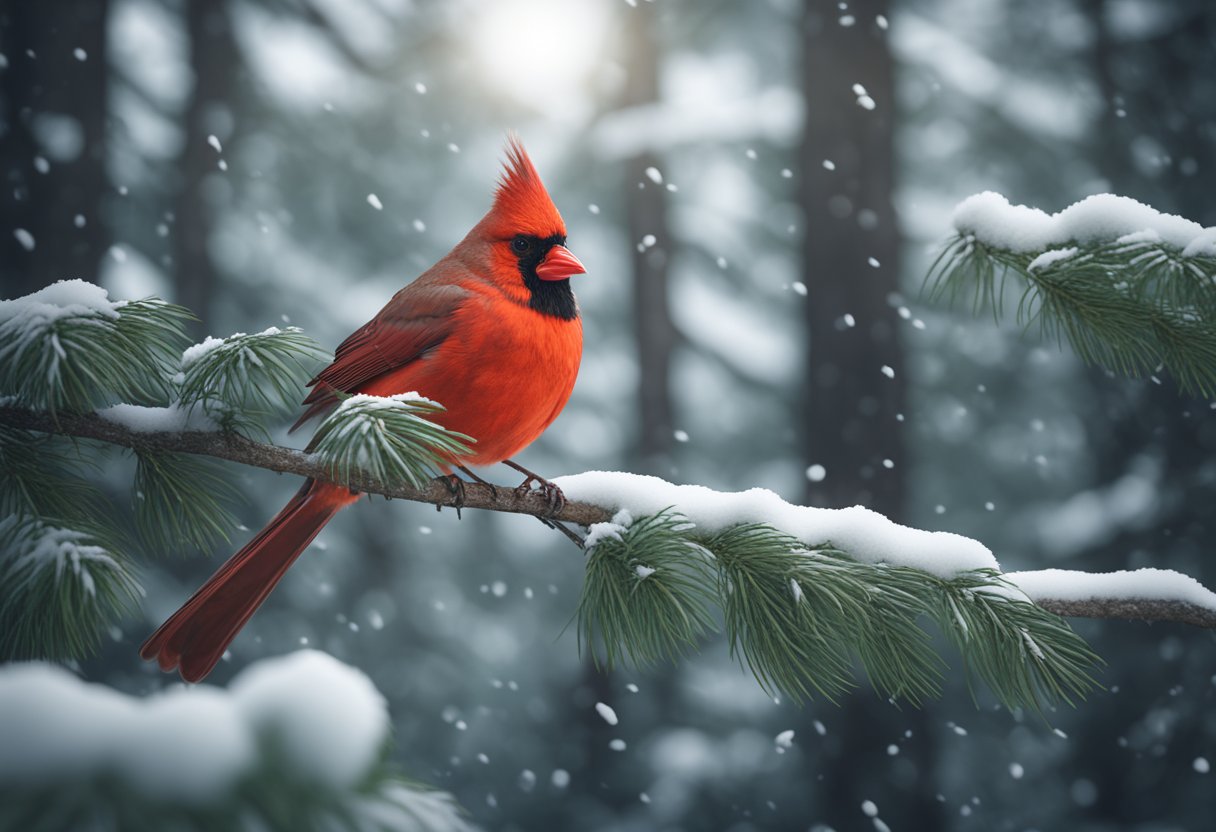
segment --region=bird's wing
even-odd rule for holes
[[[334,361],[308,383],[313,389],[303,401],[307,408],[293,426],[293,431],[312,418],[333,409],[344,394],[355,394],[379,376],[413,362],[440,344],[451,334],[454,313],[469,295],[468,291],[453,283],[440,284],[419,280],[399,292],[373,319],[350,335],[336,350]]]

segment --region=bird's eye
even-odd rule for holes
[[[511,245],[514,251],[521,254],[526,253],[531,247],[531,243],[528,238],[522,235],[518,235],[513,238]]]

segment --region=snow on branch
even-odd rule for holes
[[[1062,616],[1153,621],[1175,621],[1216,630],[1216,595],[1193,578],[1171,570],[1143,568],[1137,570],[1096,573],[1056,569],[1006,573],[1005,577],[1017,586],[1037,604]]]
[[[929,272],[928,283],[934,292],[970,296],[975,307],[989,306],[1000,315],[1006,285],[1013,277],[1021,292],[1016,314],[1020,323],[1038,322],[1046,334],[1067,340],[1084,360],[1135,377],[1166,369],[1185,391],[1211,397],[1216,389],[1216,228],[1205,228],[1185,218],[1161,213],[1132,199],[1108,194],[1093,195],[1055,214],[1009,203],[1002,195],[986,192],[967,198],[956,207],[953,220],[955,231]]]
[[[64,669],[44,664],[11,664],[0,669],[0,798],[7,817],[22,817],[21,828],[126,828],[118,819],[139,818],[141,828],[294,829],[406,829],[421,832],[462,832],[470,827],[448,794],[416,787],[393,773],[383,761],[390,728],[386,702],[365,675],[320,652],[306,650],[253,664],[234,679],[227,691],[208,686],[175,687],[142,699],[82,681]]]
[[[589,472],[555,479],[568,499],[556,515],[540,491],[520,493],[509,487],[492,488],[477,482],[466,483],[464,507],[531,515],[589,527],[594,538],[613,535],[613,517],[647,517],[670,509],[708,536],[738,524],[767,524],[811,548],[827,541],[859,562],[913,568],[943,579],[975,569],[999,571],[999,562],[981,542],[952,533],[928,531],[902,526],[866,508],[824,509],[792,505],[765,488],[735,493],[718,492],[698,485],[676,485],[655,477],[616,472]],[[144,414],[133,427],[95,415],[51,414],[0,404],[0,427],[102,441],[146,453],[198,455],[346,485],[364,493],[440,506],[452,506],[453,494],[443,482],[431,481],[418,488],[372,476],[354,466],[339,477],[320,456],[253,440],[235,433],[215,431],[177,431],[179,415],[165,408],[163,429],[156,430],[156,420]],[[1199,626],[1216,627],[1216,595],[1189,578],[1166,570],[1154,570],[1155,574],[1176,576],[1178,584],[1156,583],[1153,595],[1139,594],[1149,585],[1135,581],[1105,585],[1086,598],[1111,606],[1116,600],[1153,601],[1164,612],[1162,604],[1174,597],[1168,587],[1182,588],[1175,600],[1203,610],[1200,616],[1163,615],[1160,620],[1186,620]],[[1036,577],[1057,574],[1059,570],[1008,573],[1003,576],[1024,589],[1033,600],[1049,604],[1078,603],[1077,589],[1070,595],[1052,594],[1053,581],[1026,585]],[[1103,614],[1091,604],[1084,617],[1121,617]],[[1071,573],[1074,588],[1086,573]]]

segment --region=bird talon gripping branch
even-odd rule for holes
[[[356,393],[389,396],[414,391],[446,407],[429,418],[453,431],[476,439],[473,451],[446,461],[486,485],[464,465],[489,465],[508,460],[539,437],[565,405],[575,383],[582,352],[582,326],[569,278],[585,270],[566,246],[566,227],[522,146],[513,137],[508,143],[506,168],[490,211],[449,254],[398,293],[367,323],[338,346],[333,363],[312,380],[305,411],[294,427],[333,410],[343,398]],[[140,654],[169,670],[178,667],[184,679],[197,682],[209,673],[239,631],[292,564],[331,518],[361,496],[348,488],[310,479],[274,519],[235,555],[144,643]],[[566,503],[560,489],[547,481],[520,468],[532,481],[539,482],[553,517]],[[458,516],[465,502],[465,483],[454,475],[447,481]],[[543,372],[523,372],[537,365]]]
[[[458,519],[462,519],[461,514],[461,509],[466,505],[466,490],[464,481],[457,475],[453,473],[439,478],[444,483],[452,498],[451,506],[455,509]]]

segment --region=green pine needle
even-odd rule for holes
[[[17,515],[27,517],[51,516],[66,520],[95,520],[107,514],[107,503],[101,492],[91,483],[80,478],[82,468],[87,472],[96,472],[97,463],[84,452],[89,447],[82,443],[72,443],[56,437],[0,426],[0,509],[0,516]]]
[[[626,657],[639,665],[678,657],[712,626],[706,607],[712,601],[721,607],[732,655],[740,659],[769,695],[783,694],[798,702],[820,695],[834,702],[854,687],[853,661],[858,658],[874,689],[888,698],[918,704],[940,694],[946,666],[921,622],[936,621],[960,650],[969,673],[983,679],[1006,706],[1039,710],[1056,701],[1072,703],[1095,685],[1088,670],[1100,661],[1063,620],[1027,601],[994,571],[976,571],[945,580],[914,568],[860,563],[828,545],[813,549],[781,531],[762,524],[741,524],[710,535],[700,535],[675,513],[664,512],[623,527],[610,527],[593,533],[579,612],[580,644],[602,645],[610,665]]]
[[[1097,684],[1088,671],[1102,662],[1063,619],[1026,600],[1022,593],[991,570],[979,570],[936,582],[936,599],[931,613],[963,657],[970,681],[972,673],[985,681],[1000,701],[1008,708],[1022,707],[1041,713],[1044,706],[1061,700],[1072,705]]]
[[[229,530],[238,525],[235,517],[224,505],[221,498],[232,490],[214,460],[183,454],[138,453],[134,486],[134,502],[136,525],[146,549],[154,553],[179,551],[188,548],[207,552],[216,542],[229,540]]]
[[[969,296],[974,310],[988,306],[999,319],[1006,282],[1016,279],[1022,289],[1016,320],[1023,325],[1038,323],[1044,335],[1068,342],[1083,360],[1134,378],[1166,368],[1185,392],[1210,397],[1216,394],[1216,257],[1198,254],[1187,256],[1159,240],[1144,239],[1060,245],[1077,251],[1031,271],[1030,265],[1042,252],[1012,252],[981,242],[973,236],[959,234],[948,241],[930,269],[926,284],[931,295]]]
[[[713,579],[706,552],[686,537],[686,521],[677,514],[665,511],[627,525],[607,524],[598,530],[588,551],[584,587],[577,613],[580,649],[587,648],[596,662],[612,668],[627,657],[636,665],[650,665],[661,659],[673,660],[694,648],[702,635],[714,628],[706,606],[711,600]]]
[[[453,458],[468,455],[473,438],[448,430],[428,418],[444,411],[442,405],[411,393],[388,397],[356,395],[344,400],[320,425],[309,447],[323,462],[337,480],[348,483],[355,473],[360,471],[382,482],[391,483],[403,482],[415,488],[422,488],[434,475],[436,470]]]
[[[192,316],[184,309],[153,298],[113,305],[108,311],[82,306],[46,316],[30,309],[26,299],[0,303],[0,394],[13,396],[20,404],[39,410],[85,412],[117,402],[160,403],[167,401],[169,369],[175,364],[180,346],[185,340],[181,323]]]
[[[89,653],[98,644],[101,631],[133,606],[143,592],[128,568],[114,553],[117,549],[105,540],[105,533],[95,529],[83,530],[58,527],[42,521],[13,516],[0,520],[0,660],[79,658]]]
[[[827,547],[809,551],[799,541],[768,526],[751,524],[733,527],[705,541],[720,565],[727,634],[733,652],[740,654],[767,693],[783,692],[798,702],[818,693],[833,701],[852,687],[851,654],[859,655],[874,687],[888,696],[916,703],[940,693],[941,663],[916,620],[923,607],[917,594],[920,586],[906,571],[858,563]]]
[[[210,338],[186,351],[182,358],[182,370],[178,377],[178,396],[184,406],[199,405],[226,429],[249,429],[258,427],[264,419],[281,414],[297,404],[301,389],[309,373],[308,367],[325,355],[315,343],[297,327],[273,328],[254,334],[237,333],[223,339]]]

